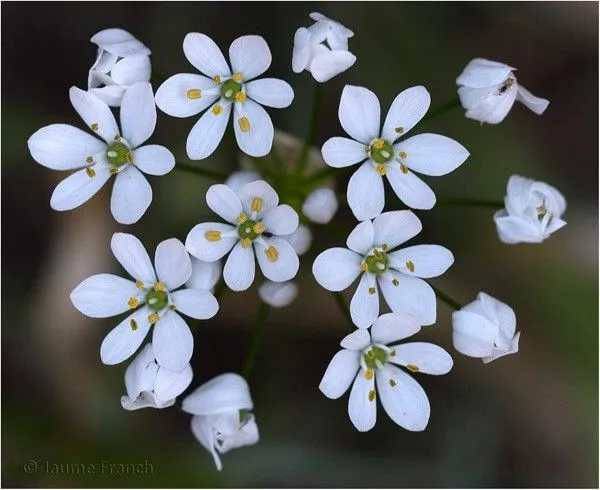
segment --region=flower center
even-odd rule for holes
[[[374,370],[380,368],[387,360],[387,354],[382,348],[375,346],[371,346],[363,355],[365,363],[369,369]]]
[[[366,271],[376,274],[380,274],[386,270],[388,266],[389,260],[385,252],[374,248],[372,255],[365,256],[364,262],[361,264],[361,268]]]
[[[108,146],[106,153],[107,160],[113,165],[117,167],[127,164],[132,163],[133,159],[133,155],[129,147],[123,143],[117,142]]]
[[[375,139],[371,144],[368,150],[368,154],[373,161],[379,164],[384,164],[389,162],[393,158],[394,152],[393,148],[391,144],[382,139]]]
[[[146,294],[146,304],[151,308],[156,311],[158,311],[166,307],[168,302],[168,296],[165,291],[152,289]]]
[[[247,219],[245,215],[237,220],[239,224],[237,230],[242,243],[242,246],[246,248],[260,235],[265,231],[265,226],[260,221],[256,221],[251,219]]]
[[[220,90],[222,97],[230,101],[237,100],[236,97],[237,94],[241,93],[242,89],[242,84],[237,82],[233,79],[229,79],[222,84]]]

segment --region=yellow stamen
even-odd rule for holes
[[[365,378],[368,380],[374,379],[373,378],[374,374],[373,370],[369,369],[367,369],[364,374]]]
[[[407,261],[406,264],[406,266],[409,271],[414,273],[415,269],[414,263],[411,261]]]
[[[92,156],[88,156],[86,159],[86,162],[89,164],[93,163],[93,158]]]
[[[94,169],[89,167],[87,168],[86,169],[86,174],[91,178],[95,177],[96,173]]]
[[[381,252],[378,250],[376,248],[373,252],[373,254],[376,258],[381,259],[383,256]]]
[[[385,252],[387,251],[389,247],[387,243],[383,243],[385,244],[382,244],[381,249]]]
[[[212,113],[216,116],[220,115],[223,112],[223,108],[220,104],[216,104],[212,109]]]
[[[385,143],[383,139],[377,139],[373,142],[372,146],[375,150],[379,150],[383,147]]]
[[[234,72],[236,73],[233,73],[232,77],[231,77],[235,82],[240,83],[243,81],[243,77],[242,73],[238,72]]]
[[[374,295],[376,292],[376,288],[374,287],[370,287],[368,290],[368,291],[370,295]]]
[[[93,131],[97,131],[99,127],[98,123],[94,123],[90,125],[90,127]]]
[[[408,370],[415,373],[420,371],[419,367],[413,364],[407,364],[406,367]]]
[[[140,280],[136,280],[135,284],[137,288],[141,289],[144,288],[144,282]]]
[[[407,174],[408,172],[409,171],[407,166],[403,164],[400,165],[400,171],[401,169],[402,173]]]
[[[395,380],[391,379],[389,379],[389,383],[391,387],[395,387],[396,385],[396,384]]]
[[[388,352],[388,356],[393,357],[396,355],[396,351],[395,350],[391,350]]]
[[[130,297],[127,303],[130,308],[132,309],[136,308],[139,304],[139,301],[134,297]]]
[[[407,153],[403,151],[402,151],[399,153],[399,157],[402,159],[406,159],[407,157]]]
[[[188,89],[186,93],[187,98],[194,100],[196,99],[200,99],[202,96],[201,90],[199,89]]]
[[[157,281],[154,285],[153,287],[154,291],[165,291],[166,288],[165,287],[164,283],[160,281]]]
[[[394,286],[398,286],[399,284],[399,283],[398,279],[394,278],[392,281],[392,283]]]
[[[383,164],[378,164],[376,167],[376,171],[382,176],[386,175],[387,173],[387,167],[386,165],[382,163]]]
[[[113,175],[119,172],[119,169],[116,167],[112,167],[109,172],[112,176]]]
[[[373,402],[374,401],[376,397],[376,393],[375,390],[370,390],[368,396],[369,401]]]
[[[137,330],[138,326],[138,325],[135,319],[131,319],[130,322],[130,326],[133,331]]]
[[[263,206],[263,202],[262,198],[258,197],[254,197],[252,200],[251,205],[251,209],[252,211],[257,213],[261,211]]]
[[[374,352],[371,350],[370,349],[367,353],[367,358],[368,356],[371,360],[374,356]]]
[[[265,230],[266,228],[264,224],[260,222],[254,225],[253,228],[254,233],[258,234],[262,234]]]
[[[397,127],[394,129],[396,133],[401,134],[404,132],[404,128],[402,127]]]
[[[173,304],[171,304],[168,306],[170,310],[175,310],[176,308],[177,307]]]
[[[238,102],[242,103],[246,101],[247,97],[245,93],[240,91],[241,92],[236,93],[234,97],[234,99]]]
[[[238,121],[240,128],[242,132],[248,132],[250,129],[250,123],[249,119],[245,116],[243,117],[241,117]]]
[[[157,322],[160,318],[158,314],[157,313],[153,313],[147,317],[150,324],[153,324]]]
[[[132,163],[133,159],[133,155],[130,151],[125,154],[125,159],[128,163]]]
[[[220,241],[221,239],[221,233],[220,231],[210,230],[212,231],[207,231],[205,234],[205,238],[209,241]]]
[[[221,77],[219,75],[215,75],[213,78],[213,80],[216,84],[220,84],[221,82]]]
[[[243,248],[248,248],[251,246],[252,242],[253,241],[249,238],[245,238],[241,240],[241,244]]]
[[[276,248],[272,245],[265,250],[265,254],[267,257],[271,262],[275,262],[278,260],[279,254]]]
[[[368,266],[366,262],[362,262],[360,265],[360,269],[363,271],[367,271],[368,270]]]
[[[116,141],[119,141],[121,138],[119,134],[117,134],[114,136],[114,140]]]

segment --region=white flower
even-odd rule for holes
[[[281,237],[289,243],[292,247],[298,256],[302,255],[307,252],[310,248],[312,241],[312,233],[309,227],[304,225],[299,225],[297,229],[293,233]]]
[[[97,59],[89,71],[88,80],[88,91],[95,95],[108,105],[117,107],[121,105],[123,96],[127,88],[137,82],[149,82],[151,77],[150,50],[126,31],[116,28],[110,28],[102,31],[94,35],[89,41],[98,45]]]
[[[206,158],[212,154],[222,139],[233,107],[233,125],[237,142],[241,150],[251,156],[263,156],[269,153],[272,147],[274,132],[272,121],[262,105],[283,109],[291,104],[294,94],[291,86],[282,80],[274,78],[254,79],[266,71],[271,63],[271,53],[267,44],[262,37],[254,35],[238,37],[229,48],[230,68],[217,45],[208,36],[198,33],[188,33],[184,40],[183,46],[184,54],[193,66],[206,76],[194,74],[178,74],[171,77],[158,88],[156,95],[156,104],[163,112],[176,117],[187,117],[195,115],[210,107],[193,127],[187,139],[187,153],[190,159],[197,160]]]
[[[331,220],[337,211],[338,207],[338,202],[334,191],[329,188],[318,188],[309,194],[302,207],[302,211],[307,218],[313,222],[321,224],[326,224]]]
[[[159,365],[172,371],[181,372],[191,359],[193,348],[193,338],[189,328],[178,312],[196,319],[211,319],[217,312],[219,307],[216,299],[209,291],[196,289],[179,289],[192,275],[191,260],[182,243],[176,239],[169,239],[160,243],[156,249],[154,268],[142,243],[133,235],[115,232],[111,241],[111,248],[115,257],[134,280],[129,280],[110,274],[93,275],[82,282],[71,292],[71,300],[76,308],[85,315],[95,318],[106,318],[131,310],[136,310],[118,325],[105,337],[100,350],[102,362],[110,365],[122,362],[135,353],[145,338],[152,325],[154,325],[152,340],[154,355]]]
[[[186,283],[186,288],[205,290],[212,292],[220,278],[222,273],[222,267],[220,261],[206,262],[191,256],[192,268],[192,273],[189,279]]]
[[[321,154],[328,165],[334,167],[345,167],[359,163],[360,167],[350,179],[347,191],[348,204],[358,220],[370,219],[380,214],[384,207],[384,194],[383,175],[387,177],[395,193],[407,206],[417,209],[430,209],[435,205],[436,197],[431,188],[410,170],[433,176],[441,176],[454,170],[465,161],[469,154],[463,146],[448,137],[428,133],[420,134],[396,143],[397,138],[404,135],[422,119],[430,106],[430,95],[423,86],[407,88],[394,99],[380,131],[380,104],[375,94],[366,88],[346,85],[342,93],[339,109],[339,119],[343,128],[353,138],[334,137],[324,143]]]
[[[289,205],[278,205],[279,199],[274,189],[264,181],[254,181],[243,186],[237,193],[225,185],[221,184],[211,186],[206,195],[207,204],[213,211],[230,224],[212,222],[198,224],[189,233],[186,240],[186,247],[190,254],[202,260],[210,262],[218,260],[231,251],[223,269],[223,277],[228,287],[235,291],[241,291],[249,288],[255,277],[255,255],[261,270],[265,277],[278,283],[292,279],[296,275],[299,265],[298,256],[290,244],[280,236],[292,234],[298,228],[298,215]]]
[[[156,362],[153,349],[151,344],[147,344],[139,353],[128,367],[125,374],[125,380],[127,395],[121,398],[122,407],[127,410],[135,410],[148,407],[159,408],[165,408],[173,405],[177,397],[190,385],[193,375],[189,362],[180,373],[163,368]]]
[[[566,201],[559,191],[550,185],[515,175],[509,178],[507,189],[507,194],[505,198],[505,208],[495,213],[494,218],[500,240],[506,244],[527,243],[539,243],[567,224],[561,217],[566,209]]]
[[[311,13],[310,17],[317,22],[308,28],[301,27],[295,32],[292,59],[292,68],[294,72],[299,73],[305,70],[309,71],[318,82],[325,82],[350,68],[356,62],[356,56],[348,51],[348,39],[354,36],[353,32],[337,22],[330,19],[319,13]]]
[[[327,369],[318,388],[330,399],[336,399],[342,396],[352,384],[348,406],[349,417],[356,429],[362,432],[372,429],[376,422],[376,397],[380,398],[384,409],[390,418],[397,424],[410,431],[421,431],[426,428],[430,414],[430,406],[428,398],[420,384],[398,366],[401,366],[414,373],[419,372],[436,375],[446,374],[453,366],[452,358],[444,349],[431,343],[417,342],[390,346],[388,345],[413,335],[419,331],[420,327],[414,318],[408,315],[399,315],[388,313],[378,318],[372,327],[370,334],[365,330],[357,330],[343,339],[341,343],[343,349],[334,356]]]
[[[549,101],[535,96],[519,84],[513,72],[515,68],[501,63],[478,58],[472,60],[457,79],[458,92],[461,103],[466,110],[466,117],[482,122],[493,124],[501,122],[507,115],[516,99],[538,115],[543,113],[549,105]]]
[[[100,190],[112,174],[116,175],[110,205],[113,216],[121,224],[137,223],[152,202],[152,190],[147,180],[140,171],[153,175],[163,175],[173,170],[175,159],[171,152],[163,146],[155,145],[140,146],[153,134],[156,122],[156,110],[153,100],[152,89],[149,83],[141,82],[133,85],[126,91],[121,108],[121,132],[109,107],[94,95],[74,87],[70,88],[70,99],[73,106],[88,126],[101,140],[71,125],[55,124],[41,128],[29,138],[28,145],[32,157],[40,164],[54,170],[79,170],[60,182],[53,192],[50,203],[51,207],[58,211],[72,210],[84,203]]]
[[[482,359],[485,364],[503,356],[518,352],[520,332],[516,333],[516,319],[513,308],[481,291],[475,300],[452,314],[453,342],[455,349],[465,355]]]
[[[261,176],[257,173],[253,171],[243,170],[232,173],[227,179],[224,184],[229,187],[235,192],[239,192],[240,188],[244,186],[245,184],[259,180],[262,180]]]
[[[202,446],[212,454],[218,470],[222,470],[222,464],[219,455],[236,448],[256,444],[259,439],[258,429],[253,414],[249,413],[253,406],[247,382],[239,375],[232,373],[226,373],[216,377],[201,386],[183,400],[182,409],[186,412],[194,415],[191,422],[192,431]]]
[[[262,301],[275,308],[282,308],[287,306],[293,302],[298,295],[298,286],[293,282],[289,281],[278,283],[270,281],[266,281],[258,288],[259,295]]]
[[[341,291],[346,289],[361,275],[360,283],[350,303],[350,312],[354,324],[360,328],[369,328],[379,315],[379,287],[387,303],[393,312],[410,314],[416,318],[421,325],[432,325],[436,319],[436,299],[434,291],[422,278],[431,278],[443,274],[452,264],[454,260],[452,253],[447,249],[438,245],[418,245],[391,251],[401,244],[417,235],[422,229],[421,222],[413,212],[406,210],[383,213],[374,220],[363,221],[356,226],[347,239],[347,245],[349,249],[338,247],[326,250],[316,258],[312,269],[314,276],[319,284],[330,291]]]

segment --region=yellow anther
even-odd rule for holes
[[[402,134],[404,132],[404,128],[402,127],[397,127],[394,129],[397,134]]]
[[[262,234],[266,229],[265,225],[263,223],[259,222],[254,225],[253,228],[254,233],[258,234]]]
[[[242,73],[238,72],[234,72],[236,73],[233,73],[232,77],[231,77],[235,82],[240,83],[243,81],[243,77]]]
[[[137,288],[141,289],[144,288],[144,282],[140,280],[136,280],[135,284]]]
[[[94,169],[90,167],[87,167],[86,170],[86,174],[91,178],[95,177],[96,173]]]
[[[216,84],[220,84],[221,82],[221,77],[219,75],[215,75],[213,78],[213,80]]]
[[[398,279],[394,278],[392,281],[392,283],[394,286],[398,286],[399,284],[399,283]]]
[[[402,159],[406,159],[407,157],[407,153],[403,151],[402,151],[399,153],[399,157]]]
[[[92,156],[89,156],[86,158],[86,162],[89,164],[93,163],[93,161],[94,161]]]
[[[391,379],[389,379],[389,383],[391,387],[395,387],[396,385],[396,384],[395,380]]]
[[[409,171],[408,167],[406,165],[402,164],[400,166],[400,171],[401,169],[402,173],[407,174]]]
[[[139,304],[139,301],[134,297],[130,297],[127,303],[130,308],[132,309],[136,308]]]
[[[237,219],[237,224],[241,224],[245,223],[248,219],[248,216],[243,212],[241,212]]]
[[[165,287],[164,283],[160,281],[157,281],[154,285],[153,287],[154,291],[165,291],[166,288]]]
[[[407,261],[406,264],[406,266],[409,271],[414,273],[415,269],[415,266],[413,262],[411,261]]]
[[[368,270],[368,266],[366,262],[362,262],[360,265],[360,269],[363,271],[367,271]]]
[[[261,211],[263,206],[263,199],[259,197],[254,197],[251,202],[251,209],[252,211],[257,213]]]
[[[99,127],[98,123],[94,123],[90,125],[90,127],[93,131],[97,131]]]
[[[112,167],[109,172],[112,176],[113,175],[119,172],[119,169],[116,167]]]
[[[133,159],[133,155],[131,151],[130,151],[125,154],[125,159],[128,163],[132,163]]]
[[[150,324],[153,324],[157,322],[160,318],[158,314],[157,313],[153,313],[147,317]]]
[[[394,357],[396,355],[396,351],[395,350],[391,350],[388,352],[388,356],[390,357]]]
[[[382,176],[386,175],[387,173],[387,167],[386,165],[382,163],[383,164],[378,164],[376,167],[376,171]]]
[[[212,109],[212,113],[216,116],[220,115],[223,112],[223,108],[220,104],[216,104]]]
[[[383,256],[381,252],[378,250],[376,248],[373,252],[374,256],[379,259],[381,259]]]
[[[377,139],[373,142],[372,146],[375,150],[379,150],[382,149],[385,143],[383,139]]]
[[[370,390],[368,396],[369,401],[372,402],[374,401],[376,397],[376,393],[375,390]]]
[[[248,132],[250,129],[250,123],[249,119],[245,116],[243,117],[241,117],[238,121],[238,123],[242,132]]]
[[[249,238],[245,238],[241,240],[241,244],[243,248],[248,248],[251,246],[252,242],[253,241]]]
[[[276,248],[272,245],[265,250],[265,254],[267,257],[271,262],[275,262],[278,260],[279,254]]]
[[[202,97],[202,94],[200,89],[188,89],[186,93],[187,98],[194,100],[199,99]]]
[[[389,248],[388,244],[387,243],[383,243],[381,247],[382,251],[386,252]]]
[[[119,134],[117,134],[114,136],[114,140],[116,141],[119,141],[121,138]]]
[[[138,325],[135,319],[131,319],[130,322],[130,326],[133,331],[137,330],[138,326]]]
[[[371,350],[370,349],[367,353],[367,357],[371,358],[370,359],[374,358],[374,352]]]
[[[209,241],[220,241],[221,239],[221,231],[211,230],[206,232],[205,233],[205,238]]]
[[[376,289],[375,287],[371,287],[368,289],[368,293],[371,295],[374,295],[376,293]]]
[[[240,91],[241,92],[236,93],[234,97],[234,99],[238,102],[242,103],[246,101],[247,97],[245,93]]]
[[[177,307],[173,304],[171,304],[167,307],[171,310],[175,310],[176,308]]]
[[[373,379],[374,375],[374,374],[373,370],[369,369],[367,369],[364,374],[365,378],[368,380],[369,380]]]
[[[407,364],[406,367],[409,371],[414,372],[419,372],[420,370],[418,366],[413,364]]]

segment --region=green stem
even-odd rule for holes
[[[175,168],[193,173],[215,180],[224,181],[229,176],[220,172],[211,170],[198,166],[180,162],[176,162]]]
[[[308,156],[310,148],[314,141],[316,136],[318,119],[318,114],[321,103],[322,95],[322,85],[318,82],[316,82],[311,115],[308,132],[302,148],[296,169],[296,175],[299,176],[303,173],[308,163]]]
[[[333,294],[335,301],[351,329],[353,330],[357,327],[353,323],[350,312],[340,292],[333,292]]]
[[[445,303],[452,308],[457,311],[461,309],[462,305],[443,292],[437,288],[433,286],[430,285],[434,291],[438,299]]]
[[[504,202],[500,201],[478,199],[466,198],[441,198],[437,200],[438,204],[443,206],[446,205],[470,206],[485,207],[490,208],[501,209],[505,206]]]
[[[247,352],[243,365],[242,372],[242,376],[247,379],[252,371],[259,349],[267,318],[270,311],[270,306],[261,302],[254,324],[250,346]]]

